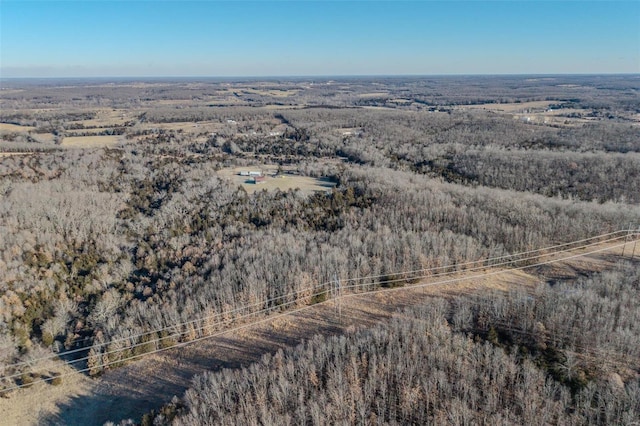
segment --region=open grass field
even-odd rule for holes
[[[538,111],[531,113],[524,112],[522,113],[513,114],[513,118],[534,123],[568,127],[577,127],[592,122],[597,121],[598,118],[589,116],[589,110],[573,108],[568,108],[564,109]]]
[[[0,133],[26,133],[35,129],[31,126],[23,126],[7,123],[0,123]]]
[[[114,145],[124,140],[122,136],[79,136],[77,137],[65,137],[63,140],[61,145],[65,147],[78,148],[92,148],[109,146]]]
[[[596,120],[596,118],[587,116],[592,110],[577,108],[550,109],[550,106],[559,102],[555,101],[531,101],[533,102],[509,103],[493,103],[473,105],[457,106],[453,109],[464,110],[483,110],[501,114],[510,115],[515,119],[533,123],[567,127],[573,127],[585,124]]]
[[[293,96],[299,93],[299,90],[278,90],[268,89],[264,90],[258,89],[243,89],[242,92],[248,94],[254,94],[264,96],[283,98]]]
[[[182,122],[160,123],[144,123],[139,126],[140,129],[158,129],[178,131],[189,133],[215,132],[220,131],[224,125],[220,123],[207,121],[209,122]]]
[[[467,105],[456,108],[465,110],[470,109],[482,109],[497,112],[515,113],[522,112],[529,110],[540,111],[547,110],[550,106],[558,101],[531,101],[533,102],[509,103],[492,103],[473,105]]]
[[[385,97],[389,95],[389,93],[387,92],[372,92],[368,93],[364,93],[358,94],[358,97],[361,98],[372,98]]]
[[[318,191],[324,192],[332,189],[336,184],[327,179],[308,177],[289,173],[292,169],[283,168],[284,173],[278,175],[278,166],[272,165],[264,166],[232,168],[220,170],[217,174],[230,180],[235,184],[242,186],[248,193],[264,190],[272,191],[277,189],[282,191],[293,190],[297,188],[306,194],[311,194]],[[242,176],[238,173],[242,171],[260,171],[267,178],[264,183],[255,184],[250,176]]]
[[[38,141],[42,143],[52,144],[55,140],[55,136],[51,133],[39,133],[37,134],[32,134],[32,137]]]
[[[95,110],[96,114],[95,118],[91,119],[70,122],[73,123],[79,123],[86,127],[110,127],[124,124],[127,121],[135,118],[136,114],[133,110],[108,109]]]
[[[27,155],[32,153],[24,152],[0,152],[0,158],[12,156],[23,155]]]

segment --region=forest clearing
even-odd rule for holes
[[[65,137],[62,142],[60,146],[66,147],[83,148],[87,148],[102,147],[109,146],[117,144],[122,141],[122,138],[118,136],[72,136],[70,137]]]
[[[368,328],[395,315],[408,307],[428,304],[435,298],[455,299],[495,291],[507,293],[516,291],[533,292],[542,280],[562,281],[575,279],[581,275],[602,272],[612,267],[620,259],[640,259],[640,248],[632,258],[632,252],[640,236],[624,236],[613,241],[589,244],[583,248],[554,252],[540,260],[540,265],[508,269],[495,268],[469,272],[447,272],[433,278],[423,278],[413,284],[369,293],[348,293],[323,303],[291,308],[292,312],[274,313],[234,325],[182,347],[144,356],[136,362],[106,373],[96,380],[89,379],[67,367],[51,364],[48,368],[59,371],[64,375],[63,384],[55,386],[47,383],[37,383],[31,388],[6,395],[0,402],[0,414],[13,424],[60,423],[71,425],[101,424],[108,421],[135,417],[137,413],[150,411],[168,399],[159,395],[180,395],[188,388],[194,375],[203,370],[216,371],[225,368],[237,368],[259,361],[262,355],[302,342],[311,335],[334,335]],[[36,402],[40,410],[36,412],[32,408]]]

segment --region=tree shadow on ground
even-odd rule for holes
[[[40,425],[102,425],[109,420],[116,424],[129,418],[138,423],[143,415],[169,402],[173,396],[181,397],[190,386],[193,376],[206,371],[217,371],[227,368],[239,368],[258,361],[267,353],[274,353],[279,349],[298,344],[317,334],[330,335],[342,333],[349,329],[368,327],[391,315],[399,308],[416,302],[403,303],[400,299],[390,306],[383,302],[369,299],[364,303],[347,297],[339,310],[332,302],[263,323],[249,329],[217,336],[194,345],[171,349],[163,354],[150,355],[141,361],[107,372],[99,378],[94,391],[89,395],[74,397],[58,406],[58,413],[49,415],[39,420]]]

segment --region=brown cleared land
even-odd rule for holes
[[[459,109],[482,109],[491,111],[512,113],[523,112],[527,110],[546,110],[551,105],[557,103],[557,101],[531,101],[533,102],[510,103],[491,103],[456,107]]]
[[[136,115],[130,110],[114,109],[102,109],[94,111],[96,112],[95,118],[77,121],[73,121],[70,123],[77,123],[89,128],[92,127],[100,127],[104,128],[123,125],[126,122],[130,120],[135,119]]]
[[[0,158],[12,156],[27,155],[32,154],[29,152],[0,152]]]
[[[30,126],[24,126],[7,123],[0,123],[0,132],[13,133],[26,133],[35,129],[34,127]]]
[[[263,96],[267,96],[279,98],[284,98],[294,96],[299,93],[299,90],[273,90],[265,89],[267,90],[257,89],[242,89],[242,92],[249,94],[255,94]]]
[[[114,145],[124,140],[123,136],[79,136],[75,137],[65,137],[62,142],[61,146],[72,148],[92,148],[109,146]]]
[[[137,126],[141,129],[145,129],[149,130],[156,129],[179,131],[190,133],[215,132],[219,131],[225,124],[214,122],[191,122],[185,121],[183,122],[161,123],[147,123]]]
[[[280,169],[283,173],[278,174],[278,166],[272,165],[264,165],[266,166],[246,167],[224,169],[217,172],[220,176],[230,180],[235,184],[243,187],[249,193],[264,190],[272,191],[277,189],[283,191],[299,189],[304,193],[309,194],[319,191],[325,192],[331,190],[336,184],[326,179],[309,177],[292,174],[294,169],[285,167]],[[260,171],[265,178],[265,182],[255,184],[252,177],[239,175],[242,172],[248,172],[250,171]]]

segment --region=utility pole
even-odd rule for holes
[[[341,305],[342,291],[340,279],[338,278],[337,274],[334,274],[334,280],[333,284],[334,294],[336,299],[335,302],[335,306],[338,313],[340,322],[342,322]]]
[[[626,245],[629,240],[629,236],[631,235],[632,224],[629,224],[629,225],[627,229],[627,233],[625,236],[622,253],[622,255],[620,256],[624,257],[625,249],[626,249]]]
[[[341,307],[342,303],[342,288],[340,279],[338,277],[337,281],[338,295],[338,310],[340,322],[342,323],[342,311]]]

